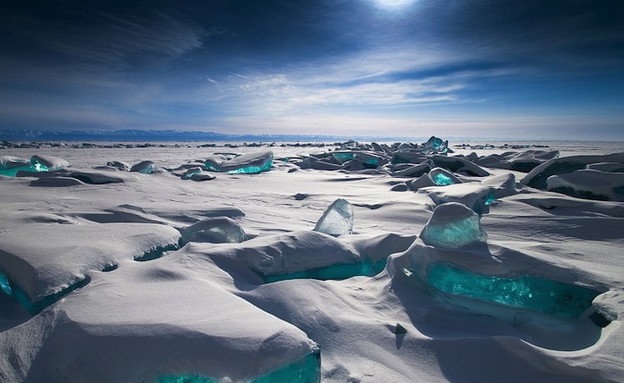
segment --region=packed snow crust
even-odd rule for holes
[[[467,153],[434,136],[425,143],[359,143],[351,140],[323,153],[307,147],[271,147],[271,152],[255,147],[150,149],[74,149],[70,147],[7,150],[0,159],[0,380],[4,382],[254,382],[498,382],[502,381],[619,382],[624,374],[624,331],[620,325],[624,309],[624,259],[619,256],[624,245],[624,206],[621,198],[623,153],[570,156],[559,150],[525,150]],[[433,176],[444,173],[452,182],[441,186]]]

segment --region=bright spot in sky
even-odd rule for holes
[[[407,7],[411,5],[416,1],[414,0],[373,0],[373,2],[377,7],[385,9],[396,10],[401,9]]]

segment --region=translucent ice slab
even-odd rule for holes
[[[599,292],[580,286],[530,276],[510,277],[477,274],[447,263],[437,262],[430,265],[427,275],[427,283],[436,289],[451,295],[467,297],[508,306],[533,310],[562,318],[578,318],[586,309],[590,307],[594,298],[599,295]]]
[[[471,209],[462,204],[454,202],[449,202],[436,207],[432,216],[421,233],[420,236],[425,244],[447,248],[459,248],[471,244],[485,241],[487,237],[486,233],[481,227],[479,215]]]
[[[353,208],[351,204],[344,199],[340,198],[333,202],[328,208],[317,222],[314,231],[320,232],[331,235],[337,236],[349,233],[353,230]]]

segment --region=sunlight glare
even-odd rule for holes
[[[397,10],[402,9],[408,7],[413,4],[416,0],[373,0],[373,3],[379,8],[385,9],[388,10]]]

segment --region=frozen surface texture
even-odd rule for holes
[[[544,145],[454,145],[435,137],[422,143],[218,143],[166,145],[39,145],[32,164],[33,148],[3,147],[0,167],[0,382],[115,382],[255,383],[502,382],[620,382],[624,373],[624,281],[624,259],[619,256],[624,245],[624,202],[619,201],[622,154],[606,155],[583,143],[543,150]],[[159,166],[149,176],[128,171],[148,158]],[[452,182],[440,187],[431,176],[444,173]],[[227,171],[263,170],[260,175],[223,174]],[[325,232],[311,230],[318,220]],[[601,200],[587,194],[608,196]]]
[[[462,204],[454,202],[448,202],[440,205],[436,207],[431,217],[421,232],[420,237],[426,244],[448,248],[457,248],[486,241],[487,236],[481,225],[479,215],[473,210]]]
[[[351,233],[353,229],[354,214],[352,205],[347,200],[340,198],[333,202],[322,215],[317,222],[314,230],[323,233],[335,236]]]

